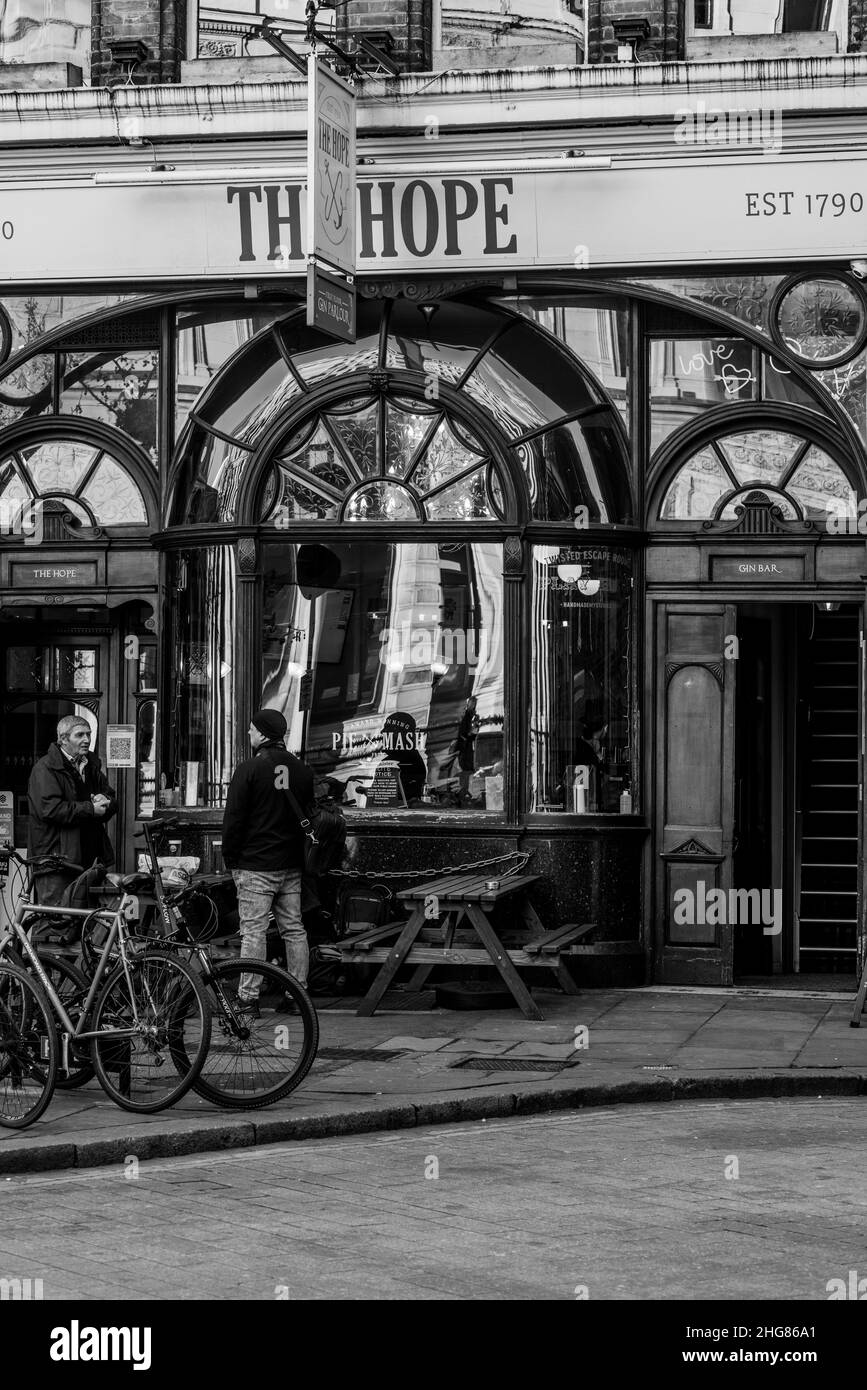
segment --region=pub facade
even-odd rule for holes
[[[343,799],[355,871],[417,874],[529,851],[545,924],[598,923],[580,973],[586,983],[720,984],[794,974],[854,976],[863,954],[863,615],[867,577],[867,311],[865,243],[867,57],[857,54],[780,62],[581,67],[365,78],[358,107],[356,334],[348,343],[307,324],[305,273],[306,85],[300,77],[0,96],[3,156],[0,417],[0,654],[3,675],[0,789],[12,793],[16,844],[27,841],[26,779],[63,713],[84,713],[122,802],[115,832],[119,863],[132,868],[136,819],[178,813],[183,848],[219,870],[222,803],[254,709],[265,704],[286,714],[290,740]],[[733,90],[757,123],[712,127],[708,113],[727,114]]]

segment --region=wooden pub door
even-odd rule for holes
[[[656,605],[653,664],[655,674],[653,891],[654,909],[654,979],[656,983],[731,985],[733,972],[733,930],[714,890],[723,890],[727,905],[732,884],[734,797],[734,713],[737,645],[736,606],[664,601]]]

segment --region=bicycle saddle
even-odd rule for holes
[[[114,888],[132,891],[144,891],[152,886],[152,875],[144,872],[136,872],[124,875],[116,873],[110,873],[106,875],[106,883]]]

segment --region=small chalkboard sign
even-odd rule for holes
[[[367,807],[406,807],[407,803],[400,776],[400,770],[397,762],[383,761],[376,767],[374,778],[367,791]]]

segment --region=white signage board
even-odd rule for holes
[[[340,78],[314,54],[308,56],[308,177],[306,253],[325,262],[349,275],[355,274],[356,172],[356,99],[354,89]]]
[[[801,156],[750,159],[727,156],[700,164],[693,155],[663,166],[581,171],[402,176],[364,168],[356,186],[356,273],[509,270],[524,268],[608,268],[863,257],[867,246],[867,152],[837,159]],[[267,180],[193,184],[5,186],[0,234],[0,277],[8,284],[214,276],[304,275],[307,255],[306,198],[303,174],[296,168]]]

